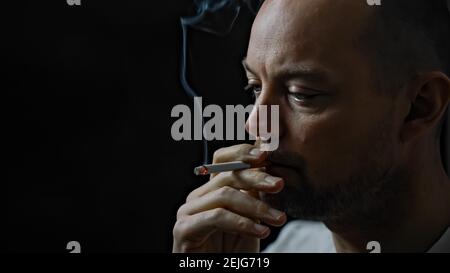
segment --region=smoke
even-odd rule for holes
[[[182,24],[186,26],[190,26],[199,30],[212,33],[218,35],[225,35],[230,32],[239,14],[241,7],[239,0],[195,0],[194,2],[197,8],[196,15],[189,17],[185,17],[181,18]]]
[[[200,100],[194,100],[194,98],[199,96],[197,92],[189,85],[187,78],[187,63],[188,41],[188,26],[195,29],[217,35],[224,36],[230,33],[244,3],[255,14],[264,0],[193,0],[196,7],[196,12],[194,16],[181,18],[182,34],[182,44],[181,65],[180,78],[182,86],[187,95],[195,101],[194,104],[198,104]],[[203,137],[203,165],[208,163],[208,141]],[[202,129],[205,122],[202,115]],[[201,109],[201,105],[195,105],[200,109]]]

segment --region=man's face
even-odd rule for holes
[[[374,84],[373,67],[361,49],[358,38],[369,18],[371,7],[362,1],[293,0],[266,0],[254,23],[245,64],[250,85],[254,86],[256,97],[255,105],[280,105],[280,147],[270,155],[273,165],[267,168],[268,173],[283,177],[286,183],[285,191],[278,195],[263,197],[269,202],[282,207],[292,216],[320,220],[335,218],[352,211],[368,209],[383,201],[378,197],[388,186],[391,172],[398,164],[399,141],[398,137],[402,119],[395,110],[398,100],[380,93]],[[256,119],[255,110],[249,118]]]

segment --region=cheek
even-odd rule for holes
[[[356,121],[342,115],[330,113],[326,115],[309,116],[305,116],[298,118],[292,123],[293,125],[289,131],[290,135],[299,150],[302,154],[307,154],[312,156],[315,154],[325,154],[329,151],[334,153],[343,154],[347,152],[350,152],[355,143],[355,139],[360,139],[359,134],[354,132],[361,131],[356,124]]]
[[[337,113],[331,113],[328,115],[303,117],[298,119],[291,128],[292,130],[290,137],[295,147],[296,152],[306,159],[308,176],[313,180],[327,181],[344,179],[354,173],[356,169],[360,168],[361,160],[369,151],[371,145],[369,140],[373,132],[369,132],[369,127],[367,123],[349,116],[345,116]]]

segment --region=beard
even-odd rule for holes
[[[383,213],[392,206],[401,193],[405,193],[407,188],[402,181],[403,172],[395,164],[393,149],[388,144],[393,142],[383,133],[378,136],[366,150],[357,157],[358,167],[349,177],[337,179],[330,178],[325,181],[314,180],[307,175],[307,161],[295,153],[276,150],[269,155],[269,161],[273,162],[275,167],[267,166],[266,173],[285,178],[285,187],[279,194],[269,194],[261,193],[261,198],[275,208],[285,211],[289,216],[298,219],[320,221],[339,224],[343,224],[348,220],[363,222],[371,226],[382,221]],[[382,130],[377,132],[387,132],[384,125]]]
[[[404,187],[401,186],[399,175],[393,173],[387,170],[385,174],[381,174],[377,176],[371,176],[366,173],[353,176],[346,181],[338,182],[334,182],[333,186],[329,186],[318,188],[313,187],[307,180],[302,180],[302,183],[297,185],[286,184],[285,188],[278,194],[273,194],[261,193],[262,200],[268,203],[272,206],[287,213],[290,217],[298,219],[338,223],[347,219],[357,220],[359,219],[365,222],[371,222],[371,226],[380,221],[380,217],[389,209],[390,204],[395,202]]]

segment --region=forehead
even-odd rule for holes
[[[348,57],[355,58],[354,50],[358,35],[364,27],[370,15],[370,8],[364,0],[266,0],[259,13],[253,25],[249,46],[247,59],[250,64],[271,66],[276,65],[285,65],[292,62],[296,63],[301,62],[306,63],[310,62],[319,63],[326,66],[340,65],[344,62],[348,63]]]

